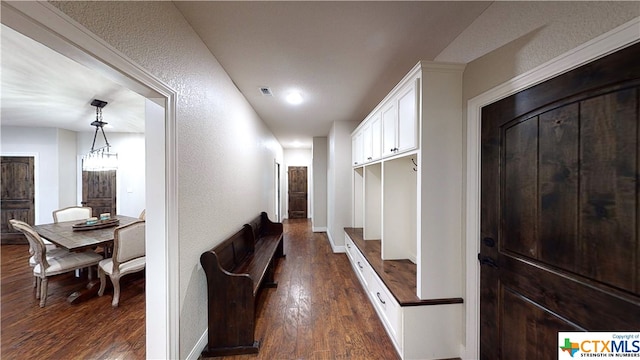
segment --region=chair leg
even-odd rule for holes
[[[100,280],[100,287],[98,291],[98,295],[102,297],[106,288],[106,274],[103,269],[99,266],[98,267],[98,276]]]
[[[112,303],[112,307],[118,307],[120,292],[120,290],[119,277],[111,277],[111,279],[114,289],[113,299]]]
[[[44,307],[46,303],[47,295],[48,282],[48,278],[45,277],[45,278],[41,280],[41,286],[40,303],[40,307]]]
[[[35,295],[36,299],[40,299],[41,291],[41,283],[42,279],[41,278],[36,276],[35,278],[36,284],[36,290]]]

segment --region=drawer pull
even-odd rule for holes
[[[381,298],[380,293],[381,292],[377,292],[376,294],[379,300],[382,304],[386,304],[386,302]]]
[[[363,267],[360,262],[359,260],[357,263],[360,269],[363,269]]]
[[[347,243],[347,247],[350,249],[351,248],[349,243],[348,245]]]

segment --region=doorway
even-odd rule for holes
[[[92,215],[97,217],[104,213],[117,214],[116,207],[116,170],[109,170],[107,171],[82,171],[82,206],[91,207],[93,212]]]
[[[274,160],[274,174],[275,180],[274,178],[275,186],[275,222],[282,222],[281,215],[281,173],[280,175],[281,168],[281,164]]]
[[[145,177],[155,181],[147,181],[145,186],[146,200],[147,241],[156,241],[147,245],[146,298],[146,313],[155,315],[146,317],[146,356],[150,358],[179,358],[178,327],[179,312],[178,283],[178,254],[177,199],[176,133],[176,111],[177,93],[122,55],[71,20],[60,16],[59,10],[45,2],[2,2],[2,23],[44,45],[146,97],[145,126],[146,131],[145,150]]]
[[[288,219],[307,219],[307,209],[308,205],[307,200],[307,166],[290,166],[288,169]]]
[[[23,234],[9,226],[9,219],[17,219],[34,226],[35,219],[35,180],[34,175],[35,171],[34,162],[34,157],[30,156],[2,156],[0,161],[2,178],[0,182],[1,192],[1,197],[0,201],[1,205],[1,222],[0,226],[1,232],[1,244],[26,244],[27,241]]]
[[[482,359],[506,359],[517,357],[548,358],[557,355],[557,331],[614,330],[634,330],[640,327],[640,320],[627,315],[640,312],[640,290],[637,271],[640,259],[627,250],[640,248],[637,231],[638,183],[637,155],[640,150],[637,134],[639,129],[640,67],[631,60],[640,56],[640,45],[635,45],[483,108],[482,113],[481,197],[480,276],[480,353]]]

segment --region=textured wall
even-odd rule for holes
[[[617,1],[595,2],[557,1],[527,2],[529,1],[504,2],[498,1],[493,4],[446,48],[443,52],[436,57],[436,61],[446,61],[468,63],[464,75],[464,99],[468,100],[516,76],[532,69],[640,15],[640,4],[636,1],[621,2]]]
[[[180,358],[186,357],[207,327],[206,292],[205,276],[199,265],[200,254],[236,231],[248,220],[266,209],[272,218],[274,211],[274,159],[282,160],[282,148],[229,78],[223,69],[171,2],[56,2],[52,4],[77,21],[177,91],[177,127],[179,234],[179,240],[180,324]]]

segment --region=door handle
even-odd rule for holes
[[[478,259],[481,265],[487,265],[493,268],[494,268],[498,269],[499,267],[496,261],[492,258],[488,256],[481,256],[481,254],[478,254]]]

